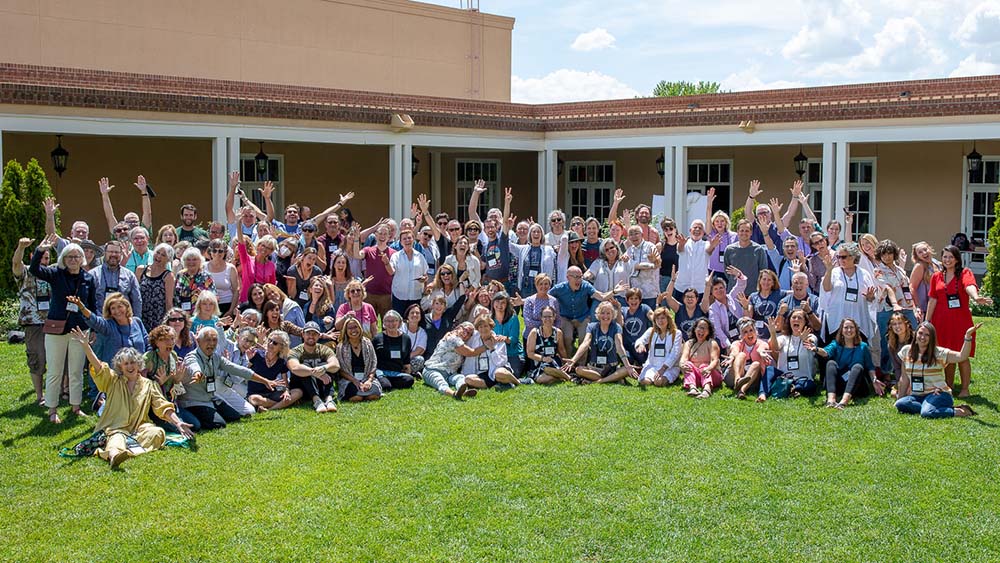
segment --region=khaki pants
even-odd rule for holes
[[[83,370],[85,358],[85,352],[82,345],[72,339],[70,334],[59,335],[45,334],[44,339],[46,354],[45,403],[48,408],[58,408],[62,386],[63,366],[68,363],[69,390],[70,404],[77,407],[82,403],[83,387]]]
[[[365,301],[373,306],[377,315],[381,319],[386,312],[390,310],[392,301],[391,294],[381,295],[368,293],[366,297]]]
[[[573,346],[575,336],[582,342],[585,335],[588,323],[588,320],[577,321],[565,317],[561,317],[561,323],[560,328],[562,332],[566,352],[571,358],[577,349]]]

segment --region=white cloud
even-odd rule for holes
[[[992,0],[980,4],[967,14],[960,26],[954,32],[953,37],[965,46],[988,45],[1000,43],[1000,1]]]
[[[959,64],[949,75],[951,77],[977,76],[1000,74],[1000,65],[987,60],[979,60],[976,54],[972,54],[962,60]]]
[[[614,47],[616,38],[604,28],[596,28],[592,30],[578,35],[570,47],[577,51],[591,51],[604,49]]]
[[[894,73],[934,74],[936,66],[943,64],[947,59],[943,51],[934,44],[922,24],[912,17],[888,19],[884,26],[874,37],[874,44],[865,48],[864,51],[842,63],[828,62],[816,66],[809,74],[818,77],[829,76],[855,78],[865,73],[877,71],[881,74]]]
[[[594,100],[633,98],[641,94],[616,78],[596,71],[586,72],[568,69],[560,69],[540,78],[522,78],[512,75],[511,86],[512,102],[525,103],[547,103]]]
[[[761,70],[759,65],[754,65],[749,68],[735,72],[722,79],[720,83],[721,89],[735,91],[747,91],[781,89],[802,87],[806,85],[800,82],[781,80],[766,82],[759,77]]]
[[[806,62],[828,60],[856,55],[862,51],[862,45],[858,37],[858,30],[870,21],[871,15],[856,2],[843,2],[823,0],[814,0],[805,5],[806,22],[799,30],[784,46],[781,52],[786,59]]]

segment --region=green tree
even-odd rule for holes
[[[697,83],[686,81],[661,81],[653,88],[653,96],[660,97],[682,96],[691,95],[720,93],[724,92],[719,83],[708,81],[698,81]]]
[[[2,197],[2,206],[0,212],[3,227],[0,231],[0,256],[11,257],[20,237],[27,237],[39,242],[45,237],[45,221],[44,200],[53,195],[43,170],[36,159],[32,159],[24,169],[17,161],[11,160],[4,169],[1,189]],[[9,267],[0,268],[0,290],[8,294],[17,290]],[[58,210],[55,218],[58,226]]]
[[[997,299],[1000,295],[1000,219],[994,221],[987,234],[989,250],[986,260],[986,271],[983,281],[982,289],[984,294],[989,295]],[[994,206],[994,211],[995,217],[1000,218],[1000,198],[998,198]]]

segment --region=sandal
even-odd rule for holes
[[[835,408],[838,403],[833,401],[828,401],[825,403],[825,407],[828,408]]]
[[[964,417],[971,416],[975,416],[979,414],[970,406],[972,405],[964,404],[962,405],[958,405],[954,407],[956,414],[955,416]],[[962,414],[957,414],[961,412]]]
[[[54,424],[60,424],[63,422],[60,418],[57,413],[53,413],[49,415],[49,421]]]
[[[742,391],[740,391],[736,394],[736,398],[740,400],[745,400],[746,398],[746,393]]]
[[[697,396],[700,392],[697,388],[693,387],[689,388],[686,394],[693,397]]]
[[[705,391],[703,391],[694,397],[697,399],[705,399],[710,398],[711,394]]]
[[[833,407],[834,409],[839,410],[844,410],[846,406],[846,404],[838,402]]]

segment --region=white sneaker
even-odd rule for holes
[[[317,413],[323,413],[327,412],[327,407],[325,403],[318,397],[313,397],[313,405]]]
[[[328,397],[325,402],[326,412],[337,412],[337,407],[335,402],[332,397]]]

